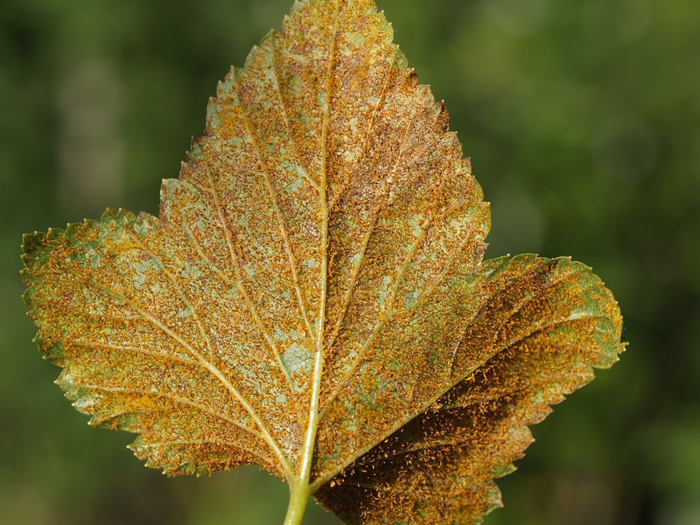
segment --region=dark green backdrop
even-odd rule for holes
[[[494,213],[490,254],[536,252],[547,256],[570,255],[595,267],[621,303],[631,343],[620,364],[577,394],[534,431],[537,441],[515,475],[501,481],[507,509],[495,512],[486,523],[527,525],[630,524],[697,525],[700,521],[700,53],[700,3],[689,0],[380,0],[413,67],[447,105]],[[20,233],[99,215],[106,206],[157,212],[160,179],[176,176],[192,135],[202,134],[207,100],[232,63],[241,65],[249,49],[272,27],[278,28],[291,0],[4,0],[0,6],[0,265],[0,524],[280,524],[286,503],[285,485],[250,468],[202,479],[167,479],[143,466],[124,448],[132,436],[90,429],[52,383],[59,370],[41,360],[31,341],[34,329],[24,315],[19,256]],[[338,523],[316,508],[307,523]]]

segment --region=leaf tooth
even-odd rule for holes
[[[30,286],[29,279],[31,276],[27,269],[23,269],[21,273],[27,286],[21,297],[25,305],[28,310],[27,315],[34,320],[33,315],[34,306],[33,299],[33,290]]]
[[[237,77],[244,73],[253,62],[261,49],[261,45],[254,45],[245,60],[243,69],[236,68],[237,70]]]
[[[106,208],[100,219],[100,222],[105,224],[114,221],[114,218],[117,212],[114,208],[109,207],[107,208]]]
[[[230,98],[234,91],[234,86],[237,77],[236,70],[236,66],[231,66],[228,73],[226,75],[223,80],[218,82],[216,92],[217,98],[224,100]]]
[[[22,236],[22,240],[21,247],[23,252],[23,256],[28,256],[32,254],[38,250],[43,247],[44,242],[46,235],[44,232],[35,231],[34,233],[27,233]]]
[[[133,212],[127,209],[119,207],[121,208],[118,209],[119,217],[123,219],[123,224],[131,223],[136,221],[137,217]]]
[[[409,88],[417,88],[419,81],[418,76],[414,68],[407,68],[404,73],[404,78]]]
[[[49,228],[46,238],[48,242],[56,241],[57,240],[64,235],[65,230],[62,228]]]
[[[210,139],[206,135],[201,137],[193,138],[191,142],[190,150],[187,154],[187,162],[201,161],[204,157],[204,147]]]
[[[261,48],[265,46],[265,44],[279,34],[275,29],[270,29],[263,37],[260,42],[258,46],[254,46]]]
[[[64,231],[63,232],[63,236],[69,236],[73,235],[77,232],[79,228],[83,227],[85,224],[85,222],[81,222],[77,223],[68,223]]]

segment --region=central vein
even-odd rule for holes
[[[330,120],[330,109],[333,78],[332,74],[336,52],[339,26],[341,2],[336,0],[336,16],[332,42],[327,67],[325,88],[326,92],[321,143],[322,158],[320,188],[321,238],[321,272],[320,279],[321,285],[318,321],[318,329],[315,343],[315,361],[314,365],[308,424],[303,446],[303,455],[298,483],[303,487],[309,487],[313,456],[319,420],[319,413],[321,382],[324,363],[324,334],[327,299],[328,271],[328,217],[329,213],[327,196],[328,146],[328,135]]]

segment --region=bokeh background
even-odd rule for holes
[[[530,525],[698,525],[700,516],[700,3],[690,0],[379,0],[421,81],[432,85],[437,98],[447,100],[452,119],[494,210],[490,254],[537,252],[545,256],[570,255],[593,266],[615,293],[623,309],[631,346],[619,364],[571,399],[533,432],[537,440],[515,474],[500,481],[507,507],[492,514],[486,523]],[[176,176],[192,135],[202,134],[207,100],[232,63],[240,65],[251,47],[272,27],[279,27],[291,0],[3,0],[0,9],[0,472],[0,523],[33,525],[92,524],[281,524],[287,497],[285,485],[251,467],[200,479],[169,479],[144,467],[125,448],[132,435],[91,429],[52,383],[59,370],[41,359],[31,341],[34,331],[21,300],[19,245],[22,233],[99,216],[106,206],[157,212],[160,179]],[[316,508],[308,515],[308,524],[333,524],[339,521]]]

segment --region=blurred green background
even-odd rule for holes
[[[494,210],[490,254],[537,252],[545,256],[570,255],[595,267],[621,303],[631,344],[621,363],[572,398],[534,431],[537,440],[515,474],[501,481],[506,508],[491,515],[486,523],[530,525],[629,524],[698,525],[700,516],[700,3],[688,0],[379,0],[421,81],[432,85],[437,98],[446,99],[452,119]],[[4,0],[0,8],[0,265],[0,349],[0,524],[280,524],[286,504],[286,486],[250,467],[202,479],[169,479],[142,466],[125,447],[132,435],[90,429],[52,383],[59,370],[42,360],[31,341],[34,332],[21,301],[19,246],[22,233],[99,215],[106,206],[157,212],[160,180],[176,176],[192,135],[202,134],[207,100],[232,63],[241,65],[250,48],[272,27],[279,27],[291,0]],[[338,524],[334,517],[312,508],[307,524]]]

